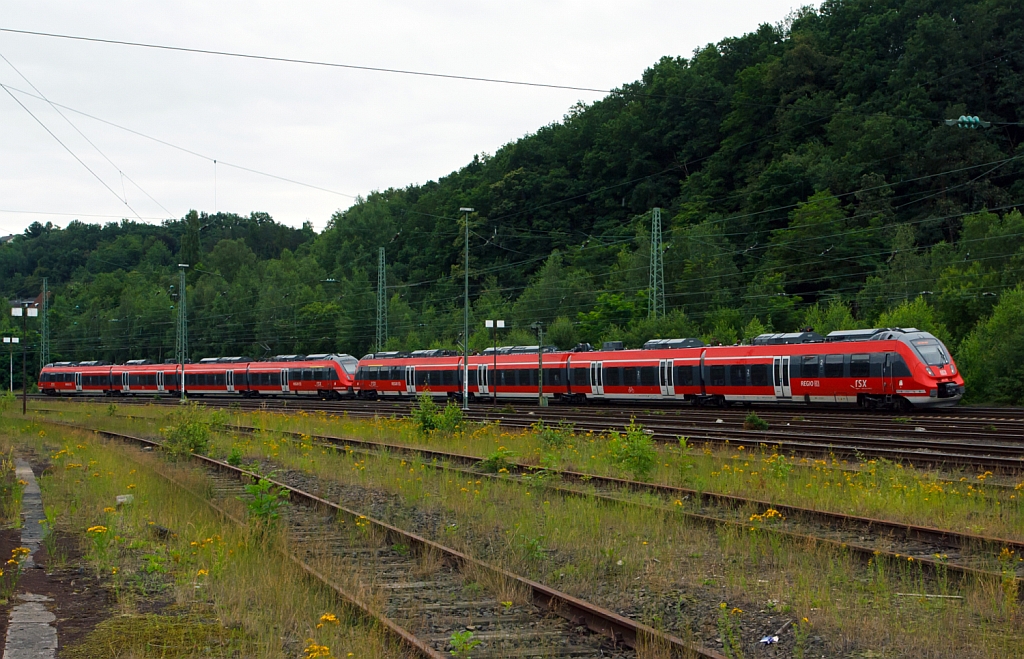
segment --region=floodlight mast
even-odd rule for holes
[[[474,212],[474,208],[464,207],[460,207],[459,212],[464,213],[465,235],[465,249],[464,256],[465,260],[464,271],[464,283],[465,287],[464,294],[465,298],[464,303],[464,332],[463,339],[464,347],[463,380],[462,410],[468,410],[468,379],[469,369],[468,364],[469,348],[468,344],[469,340],[469,235],[468,213]]]

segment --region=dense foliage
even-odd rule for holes
[[[635,81],[592,105],[577,104],[565,117],[435,182],[380,191],[335,214],[323,234],[285,228],[265,216],[197,215],[160,226],[134,224],[33,226],[0,250],[0,277],[9,296],[38,295],[41,276],[50,278],[54,358],[165,358],[173,348],[176,262],[189,262],[190,345],[194,356],[340,350],[360,355],[374,346],[377,250],[388,253],[389,348],[452,346],[461,341],[463,207],[470,207],[472,348],[491,344],[482,319],[499,317],[510,323],[500,343],[536,343],[529,324],[544,322],[547,342],[569,347],[579,341],[623,340],[632,346],[652,337],[695,336],[730,344],[768,330],[889,325],[922,326],[965,351],[965,369],[991,364],[1003,369],[998,376],[972,376],[978,398],[1022,403],[1020,319],[1024,305],[1024,221],[1018,209],[1024,195],[1020,143],[1024,135],[1024,16],[1013,0],[831,0],[759,31],[699,49],[690,58],[664,57]],[[647,294],[651,213],[663,208],[667,316],[649,319]],[[974,130],[945,125],[962,114],[979,115],[993,126]]]

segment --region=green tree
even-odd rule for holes
[[[978,324],[961,345],[957,359],[965,381],[966,395],[969,400],[1018,405],[1024,404],[1024,334],[1021,330],[1024,325],[1024,284],[1002,295],[991,316]]]

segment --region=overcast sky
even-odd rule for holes
[[[459,168],[480,152],[494,153],[500,146],[561,118],[574,103],[598,100],[600,94],[258,61],[21,35],[0,32],[0,51],[47,99],[204,155],[194,156],[63,109],[85,139],[45,102],[13,91],[14,95],[74,153],[74,157],[10,96],[0,88],[0,234],[19,232],[35,220],[64,226],[72,219],[98,223],[126,217],[156,222],[189,211],[269,212],[277,221],[297,226],[307,219],[320,231],[335,211],[351,205],[352,198],[213,164],[211,158],[352,196],[436,179]],[[378,0],[374,2],[102,2],[0,0],[0,27],[350,64],[609,89],[635,80],[662,55],[689,57],[695,48],[781,21],[798,4],[790,0],[661,0],[614,2],[601,0],[445,1]],[[0,84],[31,92],[28,82],[0,59]],[[74,158],[79,157],[104,183]]]

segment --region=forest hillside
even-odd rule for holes
[[[266,215],[193,214],[159,226],[125,222],[100,226],[75,222],[64,228],[35,224],[0,248],[0,286],[10,298],[38,297],[44,276],[50,289],[51,356],[55,359],[164,359],[173,353],[179,262],[190,263],[187,294],[192,356],[344,351],[358,356],[374,348],[379,249],[384,248],[387,267],[388,349],[454,346],[461,341],[464,217],[457,209],[470,206],[471,348],[491,344],[482,320],[501,317],[510,324],[500,343],[536,343],[528,327],[539,320],[546,329],[545,342],[565,347],[618,339],[634,346],[649,338],[691,336],[732,344],[772,329],[918,326],[945,340],[961,363],[972,401],[1024,404],[1024,152],[1024,14],[1016,0],[831,0],[749,33],[701,48],[686,57],[667,56],[600,102],[572,107],[563,118],[429,183],[373,192],[332,217],[324,232],[284,227]],[[665,313],[650,313],[651,219],[659,208],[664,244]],[[979,116],[989,127],[966,128],[946,123],[963,115]]]

